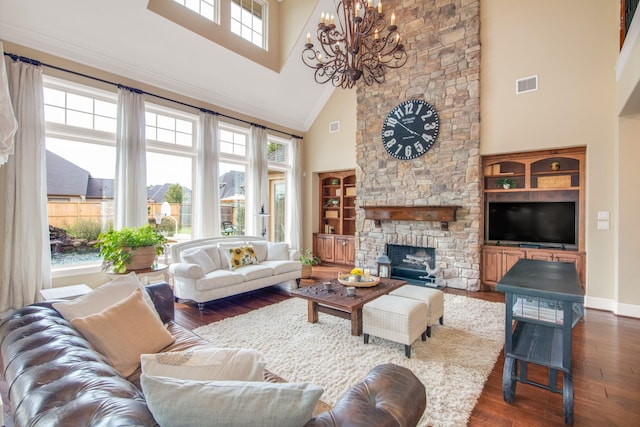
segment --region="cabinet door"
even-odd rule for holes
[[[504,249],[502,255],[502,270],[500,278],[505,275],[518,260],[526,257],[525,251],[521,249]]]
[[[502,250],[493,248],[484,248],[482,254],[482,282],[485,284],[496,285],[502,276],[502,270],[501,266],[502,262]]]
[[[322,259],[322,261],[329,262],[334,262],[334,240],[333,236],[325,235],[314,235],[314,253]]]
[[[569,262],[574,264],[581,283],[584,288],[584,286],[586,281],[585,276],[585,272],[584,257],[582,254],[566,252],[559,252],[554,255],[554,261],[563,262]]]
[[[334,250],[335,260],[336,263],[353,264],[355,263],[355,239],[349,237],[341,236],[336,236],[335,241],[335,246]]]

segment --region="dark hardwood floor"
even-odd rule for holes
[[[640,319],[618,317],[608,312],[587,309],[585,317],[573,330],[573,365],[575,426],[640,426]],[[505,357],[501,354],[470,417],[469,426],[564,426],[562,395],[550,392],[534,386],[517,383],[515,400],[513,404],[504,403],[502,396],[502,369]],[[277,288],[269,288],[207,304],[205,311],[201,314],[194,304],[176,303],[176,321],[186,327],[191,329],[229,317],[236,316],[290,298],[285,292]],[[313,278],[302,280],[302,285],[312,284],[316,280],[334,278],[340,268],[335,266],[318,266],[313,268]],[[503,294],[496,292],[473,292],[448,289],[444,291],[495,302],[504,302]],[[548,370],[529,364],[529,378],[542,383],[547,383]],[[562,384],[559,378],[558,385]]]

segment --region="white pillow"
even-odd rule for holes
[[[227,269],[231,269],[231,265],[230,262],[231,258],[229,250],[235,247],[243,246],[245,244],[239,240],[234,242],[226,242],[218,244],[219,256],[220,256],[221,268]]]
[[[289,247],[288,243],[284,242],[272,243],[274,242],[268,242],[268,249],[267,260],[289,260]]]
[[[205,275],[206,274],[217,269],[217,266],[208,254],[204,249],[198,249],[186,252],[181,255],[182,261],[188,263],[200,265]]]
[[[266,260],[267,259],[268,247],[268,242],[266,241],[250,241],[246,244],[253,246],[258,262],[261,262]]]
[[[311,419],[313,411],[323,391],[321,387],[308,383],[282,383],[226,381],[198,381],[182,380],[164,377],[156,377],[143,374],[141,378],[141,384],[147,404],[155,420],[162,426],[200,427],[202,426],[219,427],[301,427]]]
[[[204,246],[200,249],[203,249],[211,259],[217,267],[218,268],[225,268],[220,266],[224,265],[220,258],[219,250],[217,245],[207,245],[209,246]]]
[[[246,381],[264,381],[264,374],[265,362],[261,353],[254,350],[235,348],[217,348],[209,344],[182,351],[176,351],[141,355],[142,373],[153,376],[171,377],[177,379],[189,380]]]
[[[86,317],[101,312],[131,295],[137,289],[142,289],[142,297],[159,319],[159,316],[153,303],[147,292],[140,283],[134,271],[126,275],[119,276],[111,281],[98,287],[86,294],[72,300],[56,302],[52,304],[53,308],[59,312],[66,320],[70,321],[73,319]]]

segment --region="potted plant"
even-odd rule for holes
[[[100,248],[100,255],[103,259],[103,269],[111,269],[116,273],[126,273],[124,272],[149,268],[154,264],[157,255],[164,253],[164,245],[166,238],[157,230],[149,225],[139,227],[123,228],[119,231],[112,228],[100,234],[94,247]]]
[[[497,181],[497,185],[505,189],[515,188],[516,184],[514,180],[510,178],[504,178]]]
[[[312,274],[312,267],[320,264],[322,259],[318,256],[313,254],[311,250],[305,248],[302,252],[299,260],[302,264],[301,278],[310,278]]]

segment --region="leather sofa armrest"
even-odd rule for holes
[[[163,323],[167,323],[174,320],[174,295],[171,286],[165,282],[158,282],[144,287],[149,294]]]
[[[193,279],[199,279],[204,277],[204,272],[201,266],[197,264],[191,263],[178,263],[170,265],[170,273],[177,276],[181,277],[185,277]]]
[[[411,370],[401,366],[389,363],[377,366],[369,372],[363,380],[349,389],[337,402],[330,411],[324,412],[311,419],[304,427],[335,426],[367,427],[372,426],[388,426],[415,427],[426,409],[426,391],[424,386]]]

